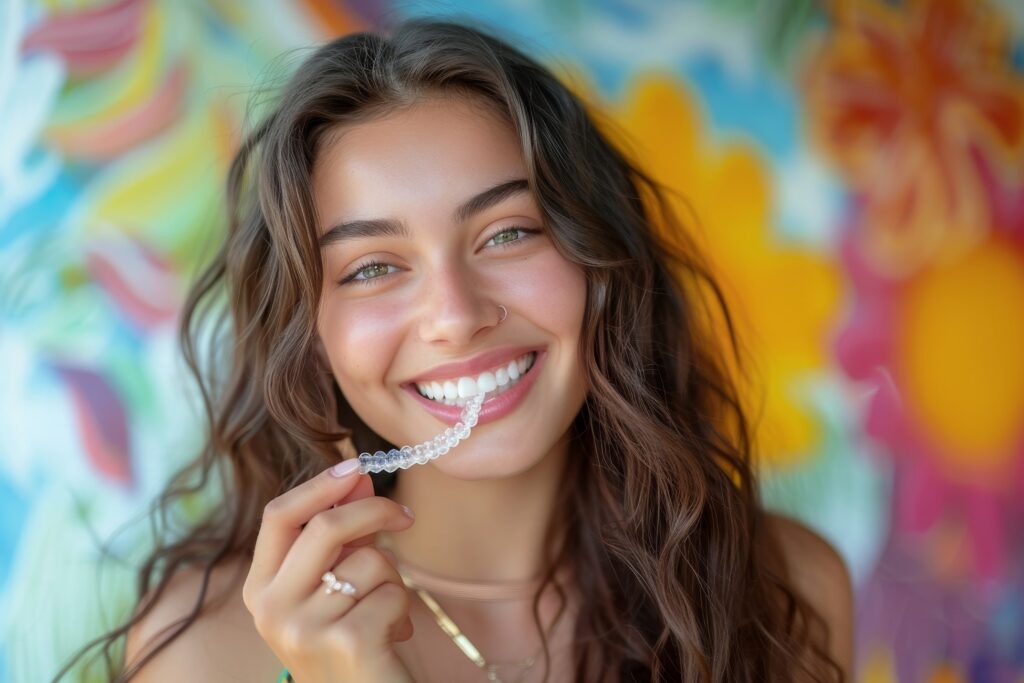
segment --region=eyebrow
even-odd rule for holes
[[[352,239],[370,237],[397,237],[410,238],[410,233],[403,222],[391,219],[359,219],[336,224],[319,237],[319,246],[321,250],[338,243]],[[522,177],[500,183],[470,198],[457,207],[453,215],[455,221],[459,223],[465,222],[473,216],[515,195],[529,191],[528,181]]]

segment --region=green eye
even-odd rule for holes
[[[519,228],[513,228],[504,230],[497,234],[493,239],[498,243],[505,243],[516,240],[509,238],[515,233],[519,232]],[[502,239],[507,237],[510,239]]]
[[[392,267],[388,264],[380,262],[372,262],[364,265],[355,270],[352,274],[342,279],[339,283],[341,285],[352,283],[360,285],[367,284],[374,280],[379,279],[389,274],[388,269]]]
[[[495,234],[491,239],[498,246],[503,246],[523,241],[542,231],[535,229],[530,229],[518,226],[513,226],[502,230]],[[513,238],[511,237],[520,232],[523,236]]]
[[[387,273],[387,265],[379,263],[372,264],[360,270],[359,273],[363,274],[363,279],[372,279],[375,273],[378,275],[382,275]]]

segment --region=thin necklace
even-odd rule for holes
[[[543,644],[534,654],[526,658],[509,662],[487,662],[474,645],[440,606],[430,593],[423,588],[411,581],[403,571],[398,569],[406,586],[415,591],[432,612],[436,621],[440,627],[453,641],[458,648],[475,664],[483,670],[489,681],[497,683],[506,683],[498,674],[498,668],[504,666],[514,666],[523,669],[512,683],[518,683],[523,680],[534,665],[543,648]]]
[[[379,546],[389,549],[398,561],[398,571],[405,585],[416,592],[432,613],[439,627],[448,635],[463,654],[484,672],[488,680],[497,683],[506,683],[498,674],[499,667],[517,667],[522,669],[516,678],[507,683],[520,683],[534,666],[543,649],[543,643],[532,656],[509,662],[487,662],[478,649],[465,635],[429,592],[416,579],[422,579],[441,586],[447,591],[470,600],[488,599],[483,594],[494,592],[495,586],[456,581],[434,576],[400,559],[390,543],[379,537]],[[497,589],[501,594],[500,599],[512,599],[529,596],[541,584],[539,579],[523,584],[510,583]],[[551,634],[561,617],[561,612],[548,630]]]

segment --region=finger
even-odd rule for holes
[[[393,638],[395,641],[402,642],[410,640],[414,634],[414,627],[411,618],[407,616],[405,620],[400,625],[394,634]]]
[[[278,496],[266,506],[254,548],[253,559],[247,582],[257,586],[266,586],[274,576],[292,544],[301,531],[302,526],[316,514],[349,497],[359,486],[363,492],[368,486],[372,495],[372,481],[369,476],[355,473],[339,478],[332,475],[329,469]]]
[[[375,532],[364,536],[350,540],[341,547],[332,563],[336,565],[343,560],[357,548],[368,545],[375,545],[377,540],[377,534]],[[364,490],[364,482],[362,478],[356,488],[347,496],[337,504],[337,506],[367,497],[373,496],[372,480],[367,482]]]
[[[331,507],[339,507],[350,502],[374,496],[373,483],[369,477],[360,477],[360,480],[352,491],[342,499]],[[372,544],[376,541],[376,534],[372,534],[346,542],[333,560],[333,564],[339,563],[352,552],[355,548]]]
[[[295,540],[282,562],[275,581],[283,580],[288,583],[279,588],[295,597],[306,594],[309,587],[319,581],[325,569],[334,565],[341,549],[351,540],[375,534],[378,530],[400,531],[408,528],[414,522],[395,501],[379,496],[373,496],[321,512],[313,517]]]
[[[409,617],[410,604],[411,600],[409,590],[402,584],[385,582],[357,602],[343,617],[327,628],[327,631],[338,634],[342,642],[361,641],[369,647],[377,646],[385,647],[392,643],[405,627],[404,623]]]
[[[369,475],[360,475],[355,487],[341,499],[333,503],[332,507],[336,507],[344,504],[348,502],[372,496],[374,495],[373,482]]]
[[[302,597],[301,610],[318,624],[331,623],[343,616],[361,599],[386,582],[402,583],[402,579],[393,565],[375,547],[360,548],[344,561],[331,569],[338,582],[348,582],[356,591],[353,595],[342,591],[333,591],[327,595],[324,582],[319,583],[313,591],[309,591]]]

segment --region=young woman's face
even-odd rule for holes
[[[430,464],[449,474],[470,479],[516,474],[539,462],[565,434],[585,400],[585,380],[578,352],[587,286],[583,271],[560,255],[547,233],[538,206],[525,183],[526,169],[513,129],[497,117],[466,100],[435,97],[379,119],[346,128],[324,145],[314,167],[313,190],[319,216],[324,278],[318,332],[333,374],[350,405],[371,429],[398,446],[426,441],[457,422],[461,410],[420,395],[427,387],[457,389],[463,377],[485,384],[507,382],[495,402],[486,402],[469,439]],[[516,380],[508,366],[533,352],[533,365]],[[450,368],[440,366],[468,362],[469,366]],[[508,310],[501,323],[501,304]]]

